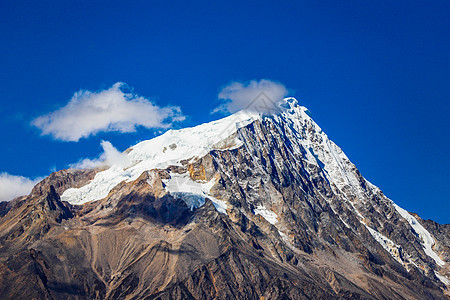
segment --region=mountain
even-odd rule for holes
[[[299,105],[294,98],[286,98],[272,113],[242,111],[220,120],[181,130],[170,130],[158,137],[138,144],[126,150],[111,167],[88,170],[69,169],[55,172],[35,186],[31,194],[0,204],[0,295],[5,299],[337,299],[450,299],[450,225],[441,225],[408,212],[386,197],[381,190],[366,180],[338,146],[334,144],[311,118],[307,109]]]

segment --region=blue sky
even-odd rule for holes
[[[30,123],[36,118],[64,107],[76,92],[108,90],[117,82],[125,82],[133,93],[152,102],[156,109],[178,106],[186,120],[172,123],[175,128],[196,125],[219,117],[209,113],[219,105],[218,94],[229,82],[266,78],[280,82],[305,106],[309,108],[315,120],[346,153],[366,178],[378,186],[400,206],[442,223],[450,223],[450,161],[449,157],[450,67],[450,1],[214,1],[196,2],[168,1],[16,1],[2,0],[0,4],[2,15],[0,19],[0,172],[33,179],[63,168],[84,158],[95,158],[102,152],[101,141],[107,140],[120,150],[153,136],[160,130],[141,127],[132,133],[102,132],[74,141],[55,140],[51,135],[41,136],[41,131]]]

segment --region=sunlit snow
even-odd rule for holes
[[[450,280],[443,276],[438,273],[439,272],[434,271],[437,278],[442,282],[447,285],[450,285]]]
[[[206,198],[210,199],[213,203],[216,209],[220,212],[226,214],[227,205],[225,201],[219,200],[213,197],[209,194],[212,187],[215,183],[216,179],[214,178],[208,182],[203,182],[193,181],[190,177],[188,173],[180,174],[172,173],[170,174],[171,178],[169,179],[164,179],[163,181],[166,190],[173,196],[182,200],[192,209],[200,207],[204,204]]]
[[[402,258],[401,253],[401,246],[398,245],[388,238],[383,235],[377,231],[371,228],[366,225],[366,227],[377,242],[400,263],[404,266],[405,263]],[[408,262],[412,262],[410,261],[408,260]]]
[[[418,222],[416,218],[409,214],[407,211],[395,204],[393,204],[396,209],[403,218],[405,218],[414,230],[419,236],[423,243],[424,251],[427,255],[433,259],[438,265],[442,266],[446,263],[433,251],[432,247],[435,242],[430,233]]]
[[[277,216],[273,211],[269,210],[263,205],[259,204],[255,209],[254,207],[254,214],[256,215],[260,215],[271,224],[274,225],[278,222],[277,217]]]
[[[132,147],[128,154],[130,165],[125,167],[114,165],[104,171],[97,173],[94,179],[88,184],[80,188],[72,188],[67,190],[62,194],[61,199],[72,204],[81,204],[105,198],[112,189],[118,184],[123,181],[130,182],[135,180],[145,171],[158,168],[163,169],[171,165],[176,165],[180,166],[182,161],[187,159],[191,160],[202,157],[219,146],[219,150],[224,150],[223,146],[219,143],[236,132],[237,129],[250,123],[259,117],[258,114],[242,111],[227,117],[219,120],[204,124],[195,127],[178,130],[170,130],[162,135],[150,140],[144,141]],[[227,143],[228,150],[242,145],[243,143],[236,138],[229,146]]]

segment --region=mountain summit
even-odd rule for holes
[[[110,167],[85,170],[72,169],[55,172],[35,186],[31,194],[0,204],[0,293],[5,298],[66,299],[209,299],[450,299],[450,225],[441,225],[408,212],[386,197],[381,190],[366,180],[338,146],[332,142],[310,116],[309,112],[293,98],[286,98],[269,111],[243,110],[220,120],[181,130],[170,130],[162,135],[129,148]]]

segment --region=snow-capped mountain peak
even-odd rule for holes
[[[141,142],[126,151],[128,166],[116,165],[98,173],[92,181],[82,187],[67,189],[60,198],[72,204],[80,204],[105,198],[111,190],[121,182],[133,182],[144,172],[154,169],[165,169],[171,166],[181,166],[194,162],[215,150],[223,151],[249,147],[245,131],[254,130],[253,134],[263,138],[265,133],[257,132],[254,122],[267,125],[271,135],[282,136],[281,140],[286,145],[273,145],[273,147],[286,147],[291,153],[291,164],[304,165],[307,170],[319,170],[320,174],[329,182],[333,193],[340,196],[354,212],[360,222],[364,224],[375,239],[387,250],[392,253],[393,248],[398,249],[393,252],[398,252],[399,246],[379,232],[377,227],[367,223],[368,215],[366,209],[371,203],[373,196],[382,194],[379,189],[363,178],[341,149],[333,142],[312,119],[307,108],[300,106],[295,98],[285,98],[269,113],[244,110],[221,119],[193,127],[177,130],[171,130],[153,139]],[[199,207],[204,204],[206,198],[210,198],[220,212],[226,213],[227,202],[214,197],[209,192],[216,182],[215,180],[207,182],[195,182],[186,174],[171,174],[171,178],[164,181],[166,191],[176,197],[180,197],[192,208]],[[406,215],[404,210],[396,205],[392,205],[398,212],[412,227],[415,231],[419,230],[421,242],[425,253],[439,265],[445,264],[442,260],[432,249],[434,241],[426,230],[418,226],[413,216]],[[270,223],[274,223],[276,216],[261,203],[253,212],[264,217],[271,214]],[[393,254],[400,263],[412,263],[408,258]],[[339,207],[330,200],[331,208],[338,214]],[[267,213],[261,213],[261,206]],[[340,219],[347,224],[343,217]]]
[[[121,290],[132,289],[143,296],[165,291],[167,298],[187,298],[186,290],[202,299],[205,291],[210,295],[217,295],[217,287],[231,278],[246,278],[228,292],[229,297],[235,296],[248,281],[247,289],[259,297],[280,298],[251,289],[256,286],[261,290],[274,286],[295,298],[305,294],[308,298],[423,299],[441,299],[450,283],[448,226],[422,220],[398,206],[364,178],[343,152],[312,119],[310,113],[293,98],[286,98],[271,109],[247,109],[218,120],[190,128],[171,130],[150,140],[144,141],[117,155],[117,163],[104,170],[65,170],[54,173],[37,186],[26,200],[19,199],[0,211],[11,210],[0,222],[0,243],[20,242],[26,251],[36,248],[41,252],[32,252],[33,264],[42,259],[39,255],[50,255],[41,271],[65,277],[65,282],[71,282],[72,274],[57,268],[76,258],[75,268],[100,279],[84,285],[94,290],[98,284],[104,286],[97,293],[107,299],[117,298]],[[297,288],[308,284],[312,279],[316,282],[313,289]],[[26,244],[42,234],[47,237],[34,244]],[[180,289],[171,290],[172,284],[182,284]],[[78,255],[78,251],[86,251],[86,255]],[[287,280],[272,282],[282,277]],[[31,257],[27,251],[23,257]]]
[[[298,101],[294,98],[286,98],[271,110],[272,114],[260,113],[253,110],[243,110],[221,119],[193,127],[176,130],[169,130],[163,134],[152,139],[141,142],[127,150],[127,160],[129,166],[113,165],[108,169],[98,173],[94,179],[87,185],[80,188],[67,189],[60,198],[72,204],[80,204],[104,198],[118,184],[124,180],[128,182],[135,180],[145,171],[153,169],[164,169],[171,165],[180,166],[182,161],[192,161],[205,155],[213,150],[228,150],[242,146],[242,142],[238,139],[236,134],[237,130],[257,120],[261,120],[265,116],[277,117],[277,115],[295,119],[296,117],[309,118],[306,113],[307,109],[298,105]]]

